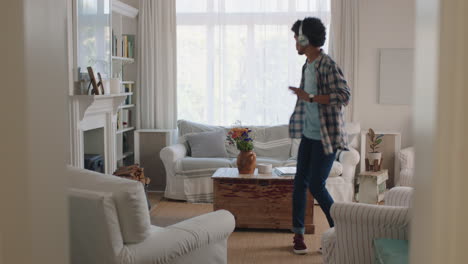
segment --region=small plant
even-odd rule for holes
[[[249,151],[253,150],[253,140],[249,134],[253,131],[249,129],[241,127],[234,127],[228,132],[227,137],[227,141],[228,141],[230,145],[236,145],[237,149],[243,151]]]
[[[372,153],[378,153],[377,149],[378,151],[379,146],[382,142],[383,141],[382,138],[384,135],[376,135],[373,129],[371,128],[369,128],[367,135],[370,141],[371,154]]]

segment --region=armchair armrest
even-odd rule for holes
[[[69,219],[70,223],[71,263],[113,263],[117,261],[117,257],[121,252],[124,247],[117,211],[111,193],[99,192],[81,189],[75,189],[71,188],[68,191],[70,215]]]
[[[235,223],[234,216],[229,212],[225,210],[220,210],[189,219],[170,226],[166,228],[153,226],[151,236],[141,243],[128,245],[125,252],[125,258],[134,260],[134,263],[174,263],[180,257],[207,246],[225,242],[234,229]]]
[[[180,143],[174,145],[168,146],[164,148],[160,151],[160,158],[161,158],[163,162],[171,162],[173,163],[179,159],[184,158],[187,154],[187,149],[185,145]]]
[[[390,228],[407,229],[410,220],[408,213],[409,207],[389,206],[376,205],[357,203],[341,203],[337,202],[332,205],[331,214],[335,222],[337,229],[342,227],[351,226],[360,226],[372,228]]]
[[[178,223],[167,227],[169,229],[173,229],[184,230],[193,234],[196,234],[197,239],[202,243],[207,244],[211,242],[216,241],[222,240],[228,238],[233,231],[235,227],[235,220],[233,214],[226,210],[217,210],[217,211],[201,215]]]
[[[385,205],[394,206],[399,206],[410,207],[412,200],[413,192],[413,188],[409,187],[395,187],[391,189],[385,194]]]
[[[335,252],[335,258],[337,258],[337,263],[373,263],[374,254],[373,251],[373,240],[379,238],[404,239],[408,239],[408,227],[410,222],[409,211],[409,207],[383,206],[353,203],[334,203],[331,208],[331,215],[335,222],[336,243],[336,247],[339,248],[339,252]]]

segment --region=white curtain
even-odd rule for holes
[[[320,17],[327,28],[330,20],[330,0],[177,0],[177,18],[178,118],[216,125],[231,125],[238,120],[247,125],[270,125],[287,123],[295,105],[296,97],[286,88],[290,85],[299,86],[302,66],[306,56],[298,56],[295,47],[294,34],[290,29],[296,20],[309,16]],[[327,42],[323,49],[327,50]]]
[[[175,1],[159,0],[140,0],[139,5],[139,14],[138,35],[139,39],[138,52],[138,77],[137,82],[139,86],[137,90],[137,128],[171,129],[176,128],[177,115],[176,54],[176,16]]]
[[[359,17],[359,0],[331,0],[331,14],[330,45],[329,49],[330,55],[338,64],[343,71],[346,79],[351,89],[352,99],[345,111],[345,116],[347,121],[355,121],[357,118],[357,101],[359,93],[358,80],[358,71]]]

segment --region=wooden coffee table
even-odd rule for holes
[[[214,210],[225,209],[229,211],[235,216],[237,228],[292,229],[292,208],[293,176],[278,176],[274,173],[270,174],[258,174],[257,170],[252,174],[239,174],[237,168],[221,168],[216,171],[212,177],[214,186]],[[313,234],[315,230],[313,219],[313,213],[314,201],[312,195],[308,191],[305,224],[306,234]]]

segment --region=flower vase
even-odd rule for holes
[[[252,151],[240,151],[240,152],[237,158],[237,165],[239,173],[240,174],[253,174],[255,170],[256,166],[256,154]]]

